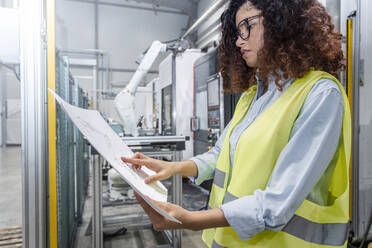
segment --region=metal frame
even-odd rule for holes
[[[128,73],[135,73],[136,71],[136,69],[125,68],[121,68],[105,67],[99,67],[98,70],[101,71],[119,72]],[[90,69],[94,66],[92,65],[77,65],[75,64],[71,65],[70,63],[70,68],[85,69]],[[156,70],[150,70],[149,69],[148,74],[157,74],[160,72]]]
[[[361,0],[357,0],[357,8],[355,20],[355,38],[353,44],[353,77],[352,116],[352,163],[353,167],[352,180],[353,184],[352,201],[355,203],[359,201],[359,141],[360,105],[360,83],[359,67],[360,55],[360,31],[361,15],[360,10],[361,4]],[[360,233],[359,227],[357,221],[352,221],[352,229],[356,234]],[[359,210],[357,207],[353,207],[352,212],[353,219],[358,218],[359,214]]]
[[[3,63],[0,59],[0,71],[1,93],[1,111],[0,109],[1,121],[2,124],[1,129],[1,147],[7,147],[8,143],[7,129],[8,125],[7,121],[8,113],[8,109],[7,94],[8,96],[7,87],[8,82],[7,77],[7,70],[9,70],[9,72],[13,72],[19,82],[20,80],[19,63]]]
[[[7,100],[6,102],[7,96],[7,84],[5,68],[4,66],[0,64],[1,82],[1,138],[2,140],[1,145],[2,147],[6,147],[7,145]]]
[[[93,92],[93,102],[94,104],[93,109],[98,109],[99,105],[99,101],[98,100],[101,96],[100,92],[104,91],[104,73],[106,73],[107,82],[110,82],[111,78],[109,70],[109,56],[108,52],[96,49],[88,49],[84,50],[58,50],[58,55],[63,56],[61,55],[66,55],[89,56],[94,56],[96,60],[96,65],[90,66],[85,67],[90,68],[94,71],[93,76],[93,83],[94,87]],[[105,58],[107,64],[104,66]],[[98,45],[98,40],[95,45]],[[105,69],[104,71],[101,69]]]
[[[173,52],[172,57],[172,80],[171,84],[172,90],[172,95],[171,99],[172,103],[171,110],[172,111],[171,116],[171,123],[172,135],[176,135],[177,133],[176,125],[177,121],[177,89],[176,64],[176,58],[177,54]]]
[[[181,175],[174,175],[172,178],[172,186],[173,184],[172,191],[172,199],[173,203],[182,207],[183,194],[182,189],[182,179]],[[178,229],[176,230],[172,230],[172,242],[173,248],[181,248],[182,244],[182,229]],[[182,161],[182,152],[178,151],[180,152],[175,152],[175,161]]]
[[[133,146],[147,144],[152,143],[152,144],[168,142],[185,142],[186,140],[187,139],[183,136],[146,136],[140,137],[142,136],[136,137],[131,137],[127,136],[129,137],[124,137],[123,139],[128,146]],[[159,154],[157,151],[156,154]]]
[[[103,248],[103,229],[102,206],[102,173],[101,160],[100,155],[92,155],[93,159],[93,209],[92,228],[93,226],[92,233],[92,248]],[[98,158],[95,157],[98,156]]]
[[[182,177],[179,175],[174,175],[172,178],[172,203],[176,204],[177,205],[182,206],[183,200],[182,181]],[[164,233],[170,244],[172,248],[181,248],[182,244],[182,229],[179,229],[175,230],[165,230]],[[142,152],[146,155],[151,157],[152,156],[165,156],[169,155],[172,156],[174,161],[182,161],[182,151],[160,151],[158,152]]]
[[[102,215],[102,178],[101,155],[93,155],[93,223],[93,236],[93,248],[103,248],[103,223],[108,227],[110,224],[127,223],[127,218],[124,216],[112,217],[111,215],[108,219],[104,219]],[[145,140],[141,141],[141,137],[127,137],[129,145],[137,146],[139,144],[151,142],[157,143],[170,142],[184,142],[187,140],[182,136],[157,136],[153,137],[142,137]],[[183,196],[182,191],[182,178],[179,174],[172,177],[172,203],[182,206],[182,200]],[[169,231],[170,230],[164,232],[164,233],[172,248],[181,248],[182,240],[182,230],[175,230]],[[182,151],[175,151],[171,150],[169,151],[164,151],[142,152],[149,156],[172,156],[175,161],[182,161]],[[133,218],[133,216],[128,216],[128,218]]]
[[[45,112],[45,92],[46,88],[45,73],[46,73],[44,51],[45,46],[43,33],[44,7],[44,0],[34,1],[22,0],[20,3],[20,19],[21,83],[22,121],[22,195],[23,247],[30,248],[41,248],[46,247],[46,186],[45,182],[46,150],[45,124],[44,120]]]
[[[77,193],[78,195],[77,188],[77,183],[79,179],[77,177],[77,168],[78,164],[77,163],[78,161],[77,156],[81,147],[78,146],[78,141],[79,133],[78,129],[74,124],[73,126],[73,130],[74,130],[73,134],[74,154],[74,182],[75,190],[74,188],[75,196],[75,216],[77,216],[79,210],[78,209],[78,202],[77,200],[78,198]],[[79,82],[74,79],[73,96],[72,100],[73,105],[79,107],[79,88],[78,83]]]

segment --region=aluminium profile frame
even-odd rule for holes
[[[45,112],[45,98],[46,84],[45,75],[46,71],[45,50],[46,45],[44,28],[45,18],[45,2],[42,0],[34,1],[22,0],[20,3],[20,39],[21,83],[22,143],[22,218],[23,247],[27,248],[42,248],[46,247],[46,185],[45,179],[46,159]]]
[[[1,87],[1,147],[7,147],[7,100],[6,102],[7,96],[7,84],[5,68],[1,63],[0,66],[0,71],[1,79],[0,77]]]

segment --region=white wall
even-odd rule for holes
[[[1,36],[0,43],[0,61],[6,63],[19,63],[19,56],[20,52],[19,43],[19,14],[18,9],[6,8],[0,8],[0,32]]]
[[[181,29],[187,28],[188,16],[169,13],[156,12],[136,9],[125,8],[103,5],[99,5],[98,16],[98,49],[108,51],[110,55],[110,67],[115,68],[136,69],[138,65],[134,62],[138,56],[151,45],[153,40],[159,40],[164,41],[178,38],[182,32]],[[56,9],[56,47],[64,50],[79,49],[95,49],[94,4],[76,2],[65,0],[57,0]],[[74,76],[84,77],[78,81],[87,90],[93,89],[93,80],[88,78],[92,76],[91,70],[79,69],[72,69]],[[124,72],[111,72],[111,81],[116,82],[128,82],[133,74]],[[165,56],[160,56],[153,65],[152,70],[158,70],[158,64]],[[148,74],[147,83],[156,75],[152,74]],[[110,101],[102,105],[107,109],[111,105]],[[136,3],[133,1],[119,1],[124,4]],[[152,5],[144,4],[135,4],[141,6],[152,7]]]

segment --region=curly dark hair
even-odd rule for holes
[[[340,71],[344,69],[344,57],[341,46],[341,41],[342,35],[334,29],[330,16],[324,7],[316,0],[230,0],[228,7],[221,16],[222,28],[222,35],[220,44],[218,48],[219,52],[219,65],[221,73],[224,79],[224,92],[241,92],[246,90],[255,83],[256,68],[252,68],[247,66],[241,55],[240,50],[235,44],[237,31],[235,21],[237,11],[246,3],[250,3],[252,6],[261,11],[263,17],[264,35],[264,43],[263,47],[258,54],[258,59],[259,77],[266,82],[271,72],[275,78],[278,89],[282,88],[279,82],[280,78],[301,78],[312,69],[325,71],[337,77]],[[279,70],[284,74],[278,75]]]

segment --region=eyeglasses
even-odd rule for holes
[[[252,27],[257,23],[249,24],[250,21],[255,19],[261,16],[262,15],[257,15],[255,16],[249,17],[245,19],[244,19],[238,24],[237,29],[237,33],[235,39],[237,40],[239,35],[243,40],[248,40],[250,36],[251,31]]]

